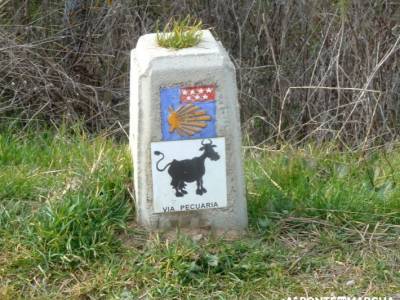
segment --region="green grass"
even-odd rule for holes
[[[187,16],[186,18],[179,20],[175,20],[171,19],[165,26],[161,32],[157,31],[156,39],[159,46],[165,48],[169,48],[177,50],[180,49],[193,47],[197,45],[201,40],[202,34],[201,30],[203,26],[202,22],[191,17]]]
[[[77,129],[19,131],[15,128],[1,130],[0,139],[0,299],[214,299],[280,299],[290,296],[364,295],[387,296],[396,294],[400,285],[400,187],[400,151],[360,153],[343,153],[325,148],[309,147],[301,150],[287,147],[280,151],[246,150],[245,171],[247,183],[250,227],[247,235],[238,240],[224,239],[203,234],[202,239],[194,239],[178,233],[176,237],[146,233],[135,225],[131,196],[131,163],[127,146],[100,135],[92,137]]]

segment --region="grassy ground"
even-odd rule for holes
[[[400,151],[360,153],[339,153],[333,150],[310,147],[300,150],[286,148],[280,151],[246,150],[246,167],[250,228],[248,235],[238,240],[198,236],[194,239],[180,235],[174,240],[139,229],[134,222],[134,210],[130,196],[132,171],[127,146],[100,136],[92,138],[78,130],[64,129],[54,133],[49,131],[19,131],[7,128],[0,136],[0,299],[86,299],[189,298],[242,299],[251,298],[280,299],[290,296],[329,296],[333,294],[355,296],[391,296],[400,292],[400,187]]]

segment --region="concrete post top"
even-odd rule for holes
[[[141,67],[145,69],[152,61],[168,57],[169,59],[172,57],[179,59],[192,56],[200,56],[215,55],[226,56],[226,52],[221,46],[219,42],[215,40],[215,39],[209,30],[201,30],[202,34],[201,41],[195,46],[189,48],[177,49],[172,49],[160,47],[157,43],[157,34],[153,33],[144,35],[139,38],[136,48],[132,51]]]

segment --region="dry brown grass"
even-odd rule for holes
[[[210,27],[228,50],[236,65],[243,124],[248,136],[259,145],[283,141],[297,144],[309,141],[320,143],[333,140],[347,148],[358,147],[369,148],[397,138],[399,132],[400,90],[399,28],[397,21],[400,14],[400,3],[387,1],[358,0],[320,1],[277,1],[245,0],[187,1],[123,0],[117,1],[67,0],[66,10],[62,0],[33,1],[3,1],[0,6],[3,23],[0,32],[0,111],[2,118],[17,117],[27,120],[38,118],[57,123],[84,120],[86,125],[94,131],[108,126],[122,132],[118,119],[127,128],[128,70],[129,50],[133,48],[140,34],[156,31],[156,24],[162,25],[172,18],[184,17],[189,14],[201,20],[206,27]],[[86,5],[77,7],[78,1]]]

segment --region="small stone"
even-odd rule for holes
[[[353,286],[355,284],[355,280],[350,280],[346,282],[346,286]]]
[[[194,242],[198,242],[203,238],[203,234],[197,234],[193,236],[192,235],[192,239]]]

